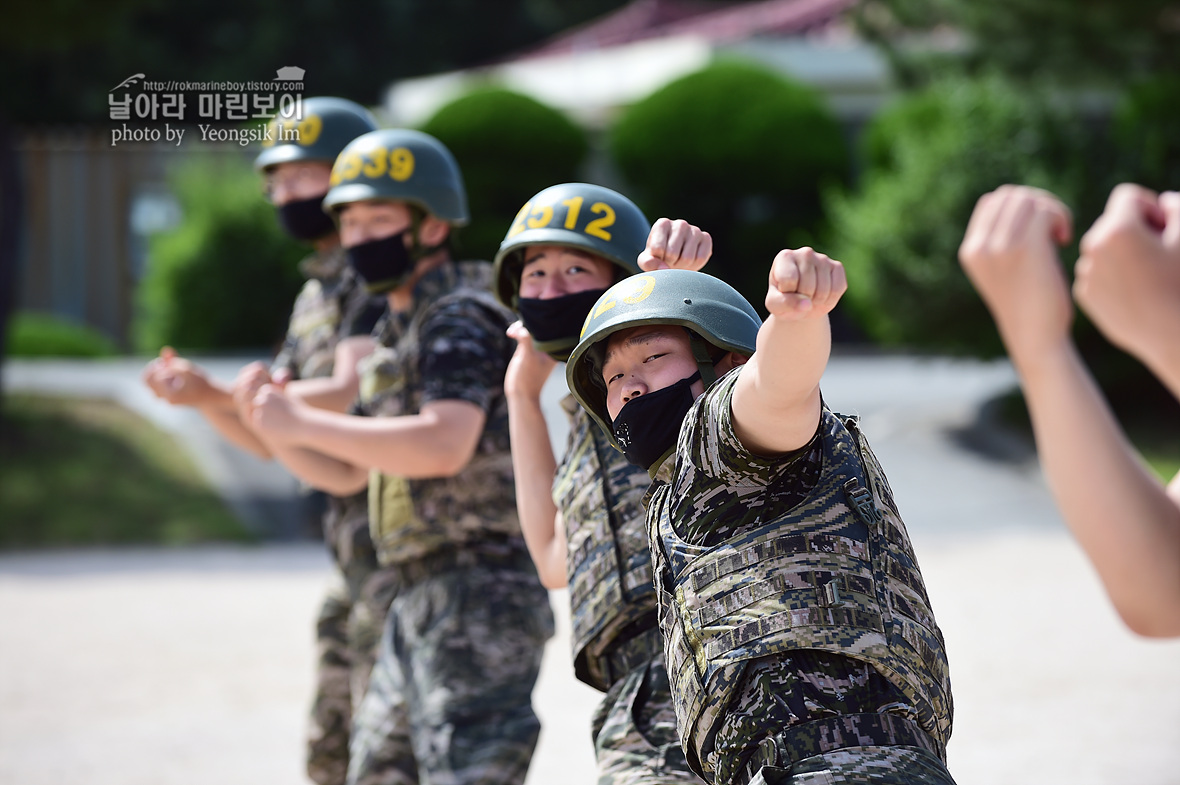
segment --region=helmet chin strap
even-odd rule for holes
[[[714,362],[711,358],[709,352],[709,344],[700,337],[695,331],[685,328],[689,335],[692,352],[706,390],[711,387],[717,378]]]
[[[420,240],[420,234],[425,215],[421,209],[414,205],[408,205],[411,217],[410,235],[412,244],[410,250],[410,257],[415,262],[446,247],[449,237],[441,243],[431,246],[424,246]]]

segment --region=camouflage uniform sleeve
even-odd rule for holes
[[[504,375],[513,350],[512,341],[505,333],[508,323],[505,316],[469,298],[458,298],[437,308],[424,322],[420,332],[421,353],[419,363],[422,387],[421,404],[442,400],[461,400],[469,402],[489,412],[497,395],[502,391]]]
[[[300,339],[297,333],[292,329],[291,325],[294,315],[304,309],[309,298],[313,296],[313,283],[310,279],[302,287],[294,303],[288,324],[288,328],[282,346],[271,363],[270,372],[272,376],[279,371],[284,369],[290,372],[292,380],[300,378],[299,371],[299,364],[297,356]]]
[[[767,456],[756,455],[745,448],[733,429],[732,400],[735,385],[741,370],[740,366],[724,376],[702,396],[699,404],[690,413],[681,441],[688,439],[693,465],[707,476],[738,486],[764,486],[777,483],[795,468],[801,459],[819,444],[820,431],[818,426],[810,442],[798,450],[779,455]]]

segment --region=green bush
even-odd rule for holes
[[[716,260],[710,271],[728,281],[760,307],[765,296],[766,274],[774,254],[782,248],[812,243],[825,222],[821,194],[824,184],[845,181],[849,163],[840,127],[815,92],[759,65],[735,61],[721,61],[671,83],[631,107],[617,122],[609,139],[612,157],[650,218],[665,216],[688,219],[713,234]]]
[[[203,161],[180,167],[171,182],[184,214],[177,229],[150,238],[147,272],[137,291],[137,312],[133,330],[136,348],[152,354],[165,344],[185,349],[213,350],[257,348],[281,341],[292,303],[303,281],[296,264],[310,249],[288,238],[278,226],[272,207],[262,198],[258,177],[245,161],[235,166],[212,167]]]
[[[529,97],[501,88],[481,88],[457,99],[442,108],[420,129],[442,141],[455,156],[464,177],[472,220],[458,235],[458,252],[462,257],[491,259],[521,206],[537,192],[551,185],[580,179],[579,168],[589,148],[584,132],[561,113]]]
[[[117,348],[113,341],[93,328],[75,324],[44,313],[20,312],[13,316],[8,326],[5,356],[12,357],[101,357],[116,354]]]
[[[850,287],[844,301],[870,338],[885,344],[990,357],[1002,354],[1002,346],[989,314],[959,267],[956,253],[975,203],[982,194],[1007,182],[1043,186],[1073,205],[1080,189],[1075,162],[1077,146],[1068,129],[1076,127],[1047,108],[1048,102],[1032,94],[1018,92],[997,79],[972,82],[944,82],[906,99],[880,117],[866,133],[874,167],[867,171],[857,192],[830,194],[833,236],[830,251],[845,264]],[[1062,258],[1076,258],[1067,250]]]

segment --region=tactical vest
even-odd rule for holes
[[[584,410],[575,406],[571,416],[571,432],[565,458],[555,479],[553,496],[566,524],[567,562],[573,631],[572,640],[575,674],[582,681],[604,692],[627,672],[619,672],[627,658],[620,649],[639,634],[656,626],[656,604],[642,498],[651,482],[646,471],[629,463],[610,443]],[[647,659],[663,655],[657,650],[647,653]]]
[[[507,407],[501,390],[489,413],[472,460],[454,477],[412,479],[371,471],[369,489],[369,515],[372,538],[382,565],[403,564],[452,547],[465,547],[483,541],[523,541],[515,506],[512,464],[508,438]],[[483,263],[454,263],[445,280],[446,295],[426,299],[406,320],[390,315],[381,337],[382,345],[361,366],[361,400],[364,413],[379,416],[402,416],[419,414],[422,389],[420,370],[422,326],[453,305],[473,300],[502,336],[511,315],[500,306],[487,288],[490,278],[490,265]]]
[[[661,595],[661,626],[678,723],[691,767],[701,772],[700,756],[736,690],[744,661],[806,649],[821,650],[866,661],[898,687],[917,709],[919,726],[936,741],[940,754],[951,733],[952,705],[947,658],[906,529],[897,511],[888,482],[853,417],[843,421],[825,408],[822,416],[823,470],[808,500],[784,513],[769,508],[767,522],[712,548],[695,547],[678,538],[672,526],[676,506],[694,502],[671,498],[672,485],[664,484],[655,490],[648,510]],[[724,515],[727,507],[719,505],[712,515]]]

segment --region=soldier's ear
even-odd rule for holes
[[[738,366],[743,365],[748,361],[749,357],[730,350],[715,363],[715,370],[718,377]]]
[[[448,223],[434,216],[426,216],[423,220],[419,230],[419,243],[426,247],[434,247],[442,245],[449,235],[451,227]]]

